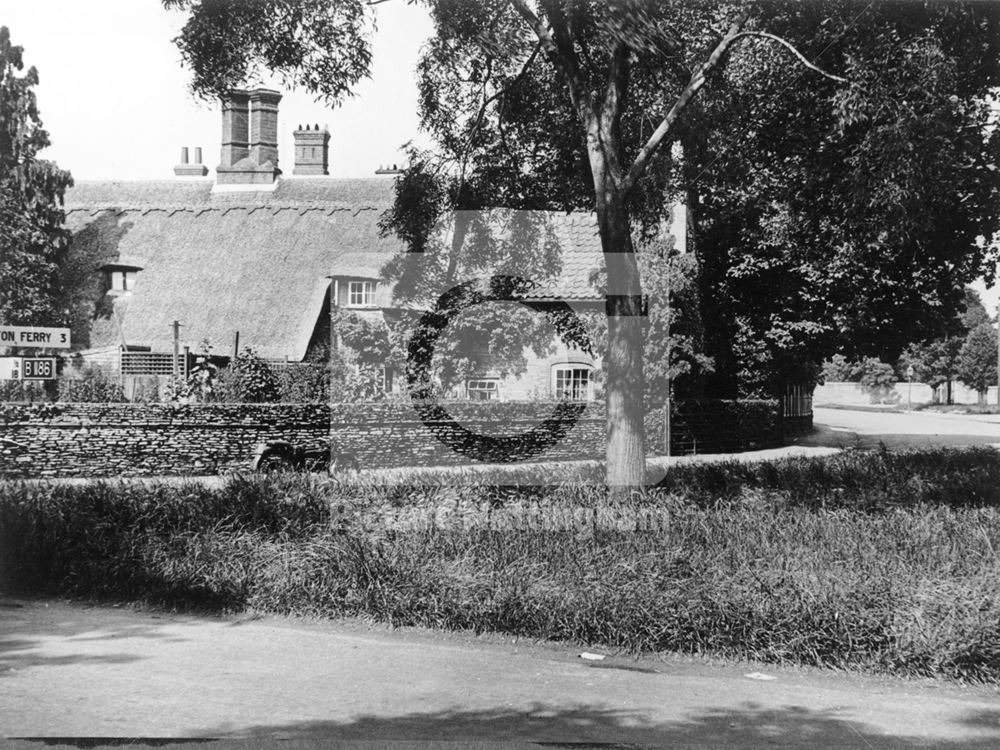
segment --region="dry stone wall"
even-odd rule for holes
[[[0,478],[208,475],[249,470],[256,445],[276,439],[316,448],[332,445],[355,456],[362,469],[505,462],[512,460],[543,461],[601,458],[605,447],[605,413],[603,403],[579,404],[571,415],[553,419],[560,406],[544,402],[461,402],[443,404],[449,414],[419,415],[410,403],[383,403],[316,405],[300,404],[0,404]],[[765,447],[781,441],[782,427],[777,402],[693,402],[674,406],[672,453],[734,451]],[[663,420],[660,411],[646,417],[647,444],[651,454],[663,453]]]
[[[354,454],[363,468],[467,464],[477,462],[446,445],[435,434],[454,437],[454,426],[423,421],[408,403],[302,405],[286,404],[85,404],[3,405],[0,414],[0,477],[31,477],[201,475],[248,470],[256,445],[269,440],[287,440],[299,445],[322,447],[332,441],[339,449]],[[534,429],[553,413],[554,403],[462,403],[445,405],[457,423],[475,433],[498,437],[508,436],[523,447]],[[533,460],[562,460],[600,456],[604,433],[603,404],[589,404],[554,445],[529,458]]]

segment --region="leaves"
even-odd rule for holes
[[[981,393],[985,393],[990,385],[997,385],[997,333],[992,324],[984,321],[970,331],[959,352],[957,364],[957,373],[960,380]]]
[[[723,79],[705,94],[683,137],[686,180],[698,230],[695,241],[705,269],[703,285],[708,348],[720,370],[714,387],[726,393],[795,372],[795,363],[818,362],[839,351],[852,358],[875,356],[893,362],[908,343],[954,331],[953,313],[962,308],[963,286],[991,268],[996,255],[988,240],[1000,229],[1000,183],[989,169],[999,144],[986,126],[991,89],[1000,83],[1000,69],[991,53],[1000,30],[1000,8],[976,4],[882,3],[862,9],[852,3],[800,4],[796,10],[778,3],[764,5],[759,24],[788,38],[822,67],[845,75],[851,84],[842,86],[782,69],[769,54],[734,55]]]
[[[204,98],[221,96],[229,89],[259,80],[264,71],[278,73],[287,87],[301,86],[329,104],[337,104],[353,94],[353,87],[370,73],[371,55],[371,35],[374,29],[374,12],[371,4],[362,0],[163,0],[164,7],[186,11],[189,18],[175,41],[184,62],[193,72],[192,91]]]
[[[11,43],[8,29],[0,26],[0,321],[10,324],[56,325],[64,323],[68,314],[60,302],[60,282],[58,270],[68,247],[69,233],[62,228],[63,219],[62,200],[65,189],[73,183],[70,175],[53,164],[37,158],[38,151],[49,145],[49,136],[42,126],[33,89],[39,80],[37,71],[32,67],[23,76],[18,74],[23,68],[22,48]]]

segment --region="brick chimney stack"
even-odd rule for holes
[[[293,175],[329,175],[329,148],[330,134],[326,128],[320,130],[318,124],[312,130],[307,123],[304,129],[301,125],[294,131],[295,163],[293,171]]]
[[[222,185],[239,185],[272,186],[280,172],[278,165],[277,132],[278,105],[282,97],[279,92],[267,89],[260,88],[250,91],[233,89],[222,101],[222,143],[221,162],[217,169],[217,184]]]
[[[242,90],[232,90],[222,102],[222,148],[220,166],[231,167],[241,160],[249,157],[249,92]]]
[[[265,89],[256,89],[250,93],[250,158],[260,165],[264,165],[270,161],[276,170],[278,163],[278,105],[282,97],[277,91]]]

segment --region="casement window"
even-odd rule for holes
[[[350,281],[348,285],[348,307],[369,307],[373,305],[373,298],[374,282],[368,281]]]
[[[468,400],[494,400],[499,398],[499,379],[472,379],[467,381],[466,393]]]
[[[583,365],[555,365],[553,369],[553,395],[555,399],[577,401],[585,401],[590,399],[591,367]]]
[[[109,291],[114,294],[125,294],[135,290],[137,276],[139,269],[133,268],[109,266],[105,268],[108,279]]]

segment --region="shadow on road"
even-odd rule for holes
[[[989,446],[1000,444],[1000,436],[977,434],[927,434],[916,432],[883,432],[872,434],[836,428],[821,424],[817,424],[813,432],[792,439],[789,444],[798,446],[835,448],[845,450],[851,449],[870,450],[882,447],[891,450],[910,450],[923,448]]]
[[[0,599],[0,679],[13,676],[28,668],[85,664],[123,664],[141,661],[144,657],[126,653],[104,653],[98,644],[107,641],[140,638],[174,642],[186,640],[167,633],[157,625],[138,624],[126,620],[129,610],[123,610],[122,618],[109,617],[107,609],[98,610],[78,609],[74,617],[67,617],[65,608],[59,608],[59,614],[41,623],[36,619],[28,620],[18,615],[22,605]],[[59,653],[53,653],[51,644],[59,644]]]
[[[238,733],[245,738],[282,738],[282,748],[289,748],[288,740],[405,740],[451,742],[476,740],[532,742],[551,747],[660,747],[683,748],[705,747],[888,748],[917,747],[952,748],[995,748],[1000,746],[1000,726],[996,723],[1000,712],[979,712],[962,722],[962,729],[977,728],[982,730],[980,739],[954,740],[876,733],[859,723],[839,718],[837,708],[819,711],[793,706],[775,710],[747,702],[735,710],[705,710],[682,721],[659,724],[647,723],[641,716],[622,711],[585,706],[566,708],[536,704],[528,710],[448,711],[388,717],[362,715],[349,722],[307,722],[255,727]],[[231,730],[221,727],[206,734],[222,738]]]

